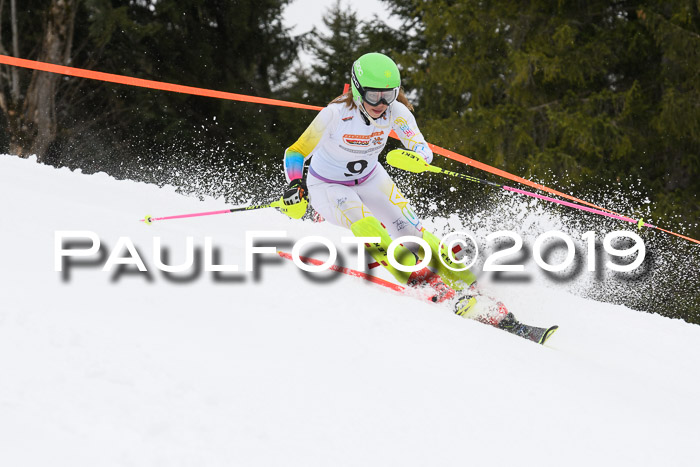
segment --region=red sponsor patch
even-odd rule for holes
[[[355,135],[347,134],[343,135],[343,140],[346,144],[350,145],[359,146],[368,146],[371,142],[376,145],[381,143],[382,139],[381,136],[385,133],[382,131],[378,131],[380,132],[375,132],[369,135]]]

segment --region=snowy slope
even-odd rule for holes
[[[337,243],[348,233],[330,225],[291,220],[272,209],[165,222],[148,227],[138,220],[148,213],[157,216],[222,209],[226,205],[216,200],[201,201],[176,194],[175,190],[39,165],[33,161],[0,155],[0,465],[7,466],[286,466],[429,465],[620,466],[697,465],[700,430],[700,326],[580,298],[550,283],[511,284],[495,289],[522,321],[562,326],[545,348],[481,324],[454,316],[449,309],[390,292],[346,276],[323,284],[306,279],[291,262],[271,259],[258,266],[259,274],[244,272],[246,231],[286,231],[290,241],[311,235],[321,235]],[[107,256],[122,236],[132,240],[149,273],[101,271],[105,259],[70,269],[68,278],[54,270],[55,231],[95,231]],[[242,272],[219,275],[189,268],[182,278],[164,274],[154,266],[154,236],[171,252],[167,265],[184,262],[188,235],[200,252],[208,236],[221,254],[218,264],[239,264]]]

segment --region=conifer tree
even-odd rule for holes
[[[296,56],[297,44],[282,23],[282,9],[288,0],[244,0],[233,2],[206,0],[115,2],[104,0],[26,0],[17,14],[20,27],[19,56],[123,75],[268,97],[272,88],[282,81]],[[26,100],[12,105],[26,108],[24,115],[45,115],[54,119],[52,124],[33,125],[50,133],[43,135],[40,158],[56,164],[69,164],[89,170],[117,170],[132,158],[147,159],[155,154],[183,153],[211,142],[213,147],[224,141],[233,141],[262,157],[278,144],[275,133],[285,131],[276,109],[148,90],[24,70],[19,70],[21,93]],[[22,136],[21,125],[13,125],[11,116],[17,114],[10,106],[11,72],[5,67],[0,71],[1,123],[13,139]],[[0,45],[10,44],[10,16],[8,7],[0,10]],[[63,46],[53,47],[41,42],[53,30],[62,30]],[[32,148],[34,136],[29,132],[23,147]],[[50,77],[55,85],[47,86],[39,80]],[[33,88],[42,100],[31,100]],[[60,55],[45,55],[59,49]],[[6,139],[4,151],[10,149]],[[55,11],[66,13],[58,17]]]
[[[302,93],[301,98],[316,105],[322,105],[330,101],[342,93],[345,84],[349,82],[349,74],[353,61],[366,50],[368,45],[367,40],[362,31],[363,22],[359,20],[356,12],[350,7],[344,8],[339,0],[326,9],[322,22],[328,32],[324,32],[321,28],[315,27],[302,38],[304,50],[311,56],[307,59],[310,63],[297,68],[295,88]]]
[[[432,2],[385,0],[408,21],[414,20],[414,45],[405,61],[415,64],[406,70],[419,95],[423,130],[433,142],[513,172],[555,182],[565,190],[571,182],[592,187],[618,180],[624,184],[639,181],[651,192],[655,216],[664,217],[677,213],[686,220],[700,217],[698,170],[700,165],[700,119],[698,86],[700,82],[700,15],[697,2],[688,0],[634,2],[625,0],[580,2],[436,0]]]

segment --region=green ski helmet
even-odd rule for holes
[[[383,103],[389,105],[395,101],[398,96],[401,82],[398,68],[393,60],[381,53],[369,53],[362,56],[354,62],[351,72],[351,84],[353,99],[360,109],[365,113],[361,104],[363,100],[373,106]]]

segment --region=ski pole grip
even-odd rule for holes
[[[390,151],[387,155],[387,163],[394,167],[414,173],[421,173],[426,171],[441,172],[440,168],[432,166],[425,161],[420,155],[412,151],[401,149],[397,149]]]

